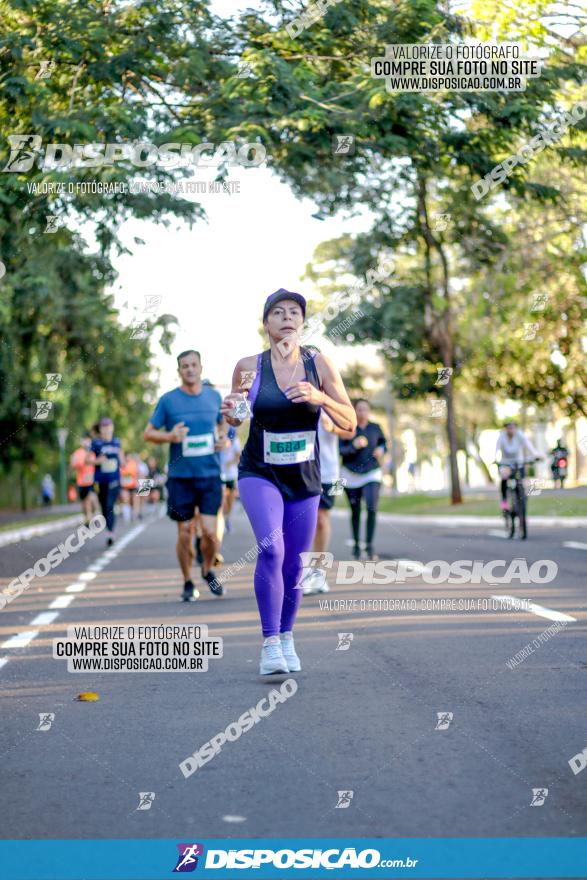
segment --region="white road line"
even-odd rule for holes
[[[495,537],[503,538],[507,538],[507,536],[502,532],[504,531],[493,530],[489,530],[488,534]]]
[[[28,631],[17,634],[0,645],[1,648],[8,648],[6,649],[23,647],[27,646],[39,633],[39,631]]]
[[[538,616],[555,621],[559,621],[576,622],[576,618],[544,607],[540,605],[530,602],[524,602],[523,607],[521,604],[523,600],[512,596],[504,595],[492,595],[491,598],[502,601],[504,604],[511,603],[514,607],[518,602],[518,608],[524,611],[528,611]]]
[[[49,605],[49,609],[63,609],[69,606],[69,604],[73,601],[75,597],[70,595],[70,596],[63,595],[58,597]]]
[[[85,583],[77,582],[72,584],[65,588],[65,593],[76,593],[84,591],[88,585]]]
[[[96,578],[98,572],[117,555],[117,553],[147,527],[149,523],[142,523],[129,532],[117,546],[115,550],[110,549],[95,561],[83,572],[78,576],[78,580],[65,588],[65,594],[80,593],[86,589],[88,582]],[[7,649],[25,647],[39,634],[39,630],[33,630],[19,633],[5,641],[0,647]],[[52,623],[59,615],[57,611],[46,611],[40,613],[32,620],[30,625],[42,626]],[[59,609],[67,607],[75,597],[68,595],[58,596],[49,606],[50,609]],[[0,658],[0,669],[8,662],[9,658]]]
[[[43,612],[37,615],[30,623],[30,625],[47,625],[51,623],[60,616],[58,612],[47,611],[49,612]]]
[[[563,546],[568,548],[575,549],[580,549],[587,550],[587,543],[576,542],[572,541],[563,542]]]

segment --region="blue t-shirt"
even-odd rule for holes
[[[178,388],[166,393],[159,399],[151,420],[152,425],[157,429],[171,430],[177,423],[184,422],[189,431],[184,443],[170,443],[169,477],[212,477],[220,475],[220,467],[219,454],[214,451],[215,426],[223,420],[220,410],[222,399],[218,391],[207,385],[203,385],[199,395],[189,394]]]
[[[119,460],[120,442],[118,438],[114,437],[109,442],[99,438],[93,440],[91,446],[91,450],[96,456],[105,455],[108,460],[104,466],[96,465],[95,474],[95,478],[98,483],[120,482],[120,471]]]

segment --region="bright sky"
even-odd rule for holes
[[[234,365],[240,357],[255,353],[263,347],[257,330],[264,300],[273,291],[281,287],[300,291],[309,299],[315,293],[308,284],[300,281],[317,245],[322,241],[367,228],[369,224],[366,218],[316,220],[311,216],[318,208],[308,200],[297,201],[287,185],[282,183],[265,167],[247,169],[234,165],[228,179],[240,182],[240,193],[228,194],[222,192],[186,197],[199,200],[206,210],[209,220],[197,222],[191,231],[185,226],[174,223],[169,229],[151,222],[129,221],[121,230],[121,239],[133,254],[114,260],[120,276],[114,288],[115,300],[126,324],[141,316],[146,295],[162,295],[160,313],[174,314],[178,320],[174,353],[192,347],[201,350],[205,376],[220,387],[229,383]],[[315,336],[313,341],[343,369],[347,363],[358,360],[370,366],[378,365],[375,346],[339,347]],[[168,390],[177,384],[176,357],[165,355],[154,341],[155,362],[160,374],[160,391]],[[211,10],[228,18],[244,8],[259,7],[261,0],[212,0]],[[213,180],[214,169],[197,169],[195,180]],[[134,236],[145,240],[145,245],[135,245]]]
[[[120,276],[114,288],[116,304],[121,308],[122,320],[130,325],[133,318],[140,318],[147,294],[163,296],[158,312],[174,314],[178,320],[174,352],[194,347],[201,352],[205,376],[217,385],[229,383],[234,365],[239,358],[263,350],[258,331],[264,301],[269,294],[280,287],[300,291],[308,298],[315,293],[308,284],[301,284],[300,279],[319,242],[367,226],[366,220],[358,218],[348,222],[341,218],[319,221],[310,217],[318,208],[310,201],[296,199],[287,185],[283,184],[265,167],[247,169],[234,165],[229,180],[240,180],[240,193],[211,193],[183,196],[202,202],[208,215],[208,222],[198,221],[191,230],[174,221],[168,229],[155,223],[133,220],[125,224],[121,232],[121,241],[133,254],[114,261]],[[377,364],[374,346],[367,348],[338,347],[315,336],[312,341],[334,358],[340,368],[354,359]],[[165,355],[155,343],[156,366],[161,370],[160,390],[168,390],[177,384],[176,358]],[[198,168],[194,180],[213,180],[215,169]],[[134,237],[143,238],[145,245],[135,244]]]
[[[133,254],[114,260],[120,277],[114,287],[115,301],[126,324],[141,316],[146,295],[162,295],[159,314],[170,313],[178,318],[174,353],[193,347],[201,351],[205,376],[219,386],[229,384],[234,365],[240,357],[261,351],[263,347],[258,331],[264,301],[269,294],[281,287],[302,292],[309,300],[315,293],[308,284],[300,281],[317,245],[322,241],[367,228],[367,220],[338,218],[321,221],[311,218],[318,208],[312,201],[298,201],[287,185],[281,183],[265,166],[247,169],[237,165],[231,169],[229,180],[240,181],[240,194],[212,193],[183,196],[198,201],[205,207],[209,221],[198,221],[190,231],[185,225],[173,222],[169,229],[151,222],[129,221],[121,230],[121,241]],[[377,367],[376,346],[340,347],[316,336],[311,339],[342,368],[348,363],[359,360]],[[155,342],[155,363],[160,372],[160,392],[168,390],[177,384],[176,357],[165,355]],[[210,7],[214,13],[228,17],[242,9],[260,6],[256,0],[213,0]],[[194,180],[213,180],[216,170],[200,168],[195,171]],[[144,245],[134,244],[135,236],[145,241]]]

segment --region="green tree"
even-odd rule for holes
[[[173,216],[191,223],[204,214],[197,203],[168,194],[151,192],[113,196],[106,192],[75,193],[75,183],[130,183],[138,171],[127,159],[102,167],[43,168],[37,161],[28,172],[11,173],[6,170],[10,147],[5,135],[36,135],[46,143],[74,144],[148,142],[159,144],[180,139],[195,144],[202,141],[197,128],[186,129],[173,104],[196,101],[207,89],[207,80],[215,75],[215,39],[211,39],[212,19],[204,2],[168,0],[131,4],[110,0],[43,0],[37,3],[0,0],[0,123],[4,134],[0,146],[0,258],[6,273],[0,281],[0,331],[3,341],[0,357],[0,467],[5,475],[19,474],[22,505],[26,504],[27,477],[35,481],[41,467],[52,469],[56,461],[55,426],[68,426],[72,444],[79,432],[106,409],[116,418],[118,431],[136,442],[155,390],[150,343],[154,337],[168,351],[173,320],[168,314],[147,322],[147,338],[131,338],[131,329],[121,325],[109,291],[115,279],[111,258],[122,251],[117,232],[128,217],[154,220],[168,225]],[[31,400],[54,397],[54,422],[31,421]],[[140,170],[142,175],[163,183],[188,172],[155,167]],[[62,373],[63,380],[57,393],[41,393],[47,372]],[[57,233],[45,234],[47,215],[56,215],[62,228]],[[91,246],[78,229],[96,240]],[[72,182],[74,193],[60,186]]]
[[[387,285],[387,300],[376,327],[373,310],[355,331],[356,339],[400,343],[394,355],[394,371],[400,363],[411,393],[429,381],[432,365],[454,369],[456,380],[464,358],[458,330],[461,315],[460,262],[492,264],[508,237],[486,213],[486,206],[474,200],[471,185],[533,134],[533,128],[552,115],[560,93],[581,83],[585,70],[558,45],[540,78],[531,80],[525,92],[415,94],[386,92],[381,81],[370,77],[369,60],[382,55],[386,43],[459,42],[466,36],[476,36],[478,27],[474,19],[452,14],[432,0],[377,2],[339,3],[292,41],[282,27],[292,14],[276,3],[271,17],[247,10],[236,27],[242,57],[252,66],[250,78],[237,77],[233,59],[226,57],[226,73],[208,99],[193,110],[197,118],[209,123],[209,134],[235,133],[252,124],[268,148],[272,165],[300,196],[312,196],[324,216],[343,210],[369,210],[374,217],[372,232],[353,246],[348,268],[359,278],[376,264],[379,252],[391,250],[412,263],[400,282]],[[440,388],[446,403],[446,428],[450,453],[453,503],[461,500],[457,462],[457,418],[452,381]],[[521,165],[503,184],[503,191],[518,197],[556,198],[556,187],[534,181]],[[333,151],[333,137],[344,134],[356,138],[356,151],[342,156]],[[452,215],[446,235],[435,229],[433,212]],[[522,29],[509,35],[530,46],[534,38]],[[396,330],[395,318],[406,317],[407,329]],[[429,374],[417,377],[418,365],[425,364]]]

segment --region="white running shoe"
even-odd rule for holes
[[[326,573],[324,570],[317,568],[309,568],[308,570],[302,579],[301,583],[303,595],[308,595],[330,591],[326,580]]]
[[[295,651],[294,641],[292,632],[281,633],[281,645],[284,657],[290,673],[301,671],[301,663],[299,658]]]
[[[260,671],[260,675],[285,674],[289,672],[288,664],[285,659],[280,638],[276,636],[265,638],[261,654]]]

